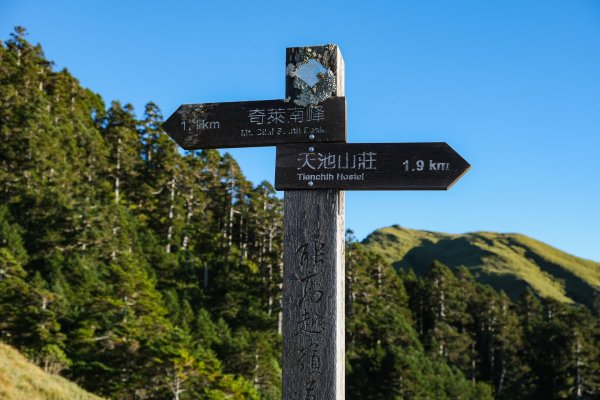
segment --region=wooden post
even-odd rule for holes
[[[343,191],[332,189],[287,190],[284,196],[284,258],[283,293],[283,400],[343,400],[345,396],[345,324],[344,287],[345,265],[344,259],[345,231],[344,217],[345,199]],[[336,45],[314,47],[288,48],[286,56],[286,100],[308,109],[330,96],[344,96],[344,62]],[[313,152],[311,143],[306,143],[306,152]]]

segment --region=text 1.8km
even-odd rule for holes
[[[446,171],[450,170],[450,164],[442,162],[437,162],[433,160],[418,160],[415,162],[411,162],[410,160],[406,160],[402,163],[405,171]]]

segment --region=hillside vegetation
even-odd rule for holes
[[[600,289],[600,263],[578,258],[524,235],[481,232],[462,234],[448,234],[408,229],[396,225],[375,231],[365,239],[364,244],[370,249],[381,255],[396,267],[405,271],[412,269],[419,275],[426,273],[434,260],[440,261],[454,269],[464,265],[480,281],[509,294],[511,298],[517,299],[528,286],[542,297],[569,303],[576,302],[591,305],[594,300],[594,296]]]
[[[14,349],[0,342],[0,399],[7,400],[101,400],[101,398],[86,392],[73,383],[59,376],[48,374],[38,367],[28,361]]]
[[[212,150],[183,152],[159,129],[163,119],[158,106],[149,102],[138,117],[131,106],[114,101],[107,105],[99,95],[83,87],[67,70],[55,71],[39,45],[29,44],[21,27],[0,48],[0,337],[48,373],[65,377],[89,391],[112,400],[277,400],[281,399],[282,249],[282,203],[269,182],[254,184],[247,180],[233,156]],[[600,397],[600,303],[576,304],[572,284],[561,285],[557,279],[542,281],[548,267],[565,257],[512,240],[496,243],[483,234],[453,250],[452,239],[425,232],[419,237],[402,233],[417,244],[448,247],[440,259],[414,267],[420,274],[393,269],[389,263],[398,249],[410,260],[430,261],[434,259],[400,239],[375,251],[348,236],[346,246],[346,399],[351,400],[431,399],[440,400],[476,400],[591,399]],[[474,266],[499,251],[522,275],[562,302],[527,291],[513,298],[477,281],[473,275],[495,277],[502,264],[489,262],[485,269]],[[539,269],[523,270],[518,253],[530,252]],[[593,271],[575,272],[575,261],[568,271],[583,282],[594,278]],[[5,386],[28,386],[27,376],[11,376]],[[314,399],[312,386],[298,398]],[[22,394],[23,399],[34,398],[35,390]]]

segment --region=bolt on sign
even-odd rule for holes
[[[470,169],[470,165],[446,143],[346,143],[346,100],[344,96],[344,62],[337,45],[288,48],[286,52],[286,94],[284,100],[189,104],[180,106],[163,124],[163,130],[179,145],[186,150],[277,145],[275,187],[284,191],[284,255],[282,317],[283,348],[282,367],[283,400],[343,400],[345,396],[345,344],[344,287],[345,203],[344,190],[447,190]]]

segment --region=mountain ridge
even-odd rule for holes
[[[553,299],[566,303],[579,303],[590,305],[600,289],[600,263],[574,256],[528,236],[516,233],[500,233],[484,231],[457,234],[411,229],[395,225],[376,230],[363,239],[363,244],[375,252],[381,255],[398,270],[413,269],[417,275],[424,275],[433,261],[438,260],[454,269],[463,266],[467,267],[478,280],[506,293],[513,299],[518,298],[527,287],[531,287],[541,297]]]

